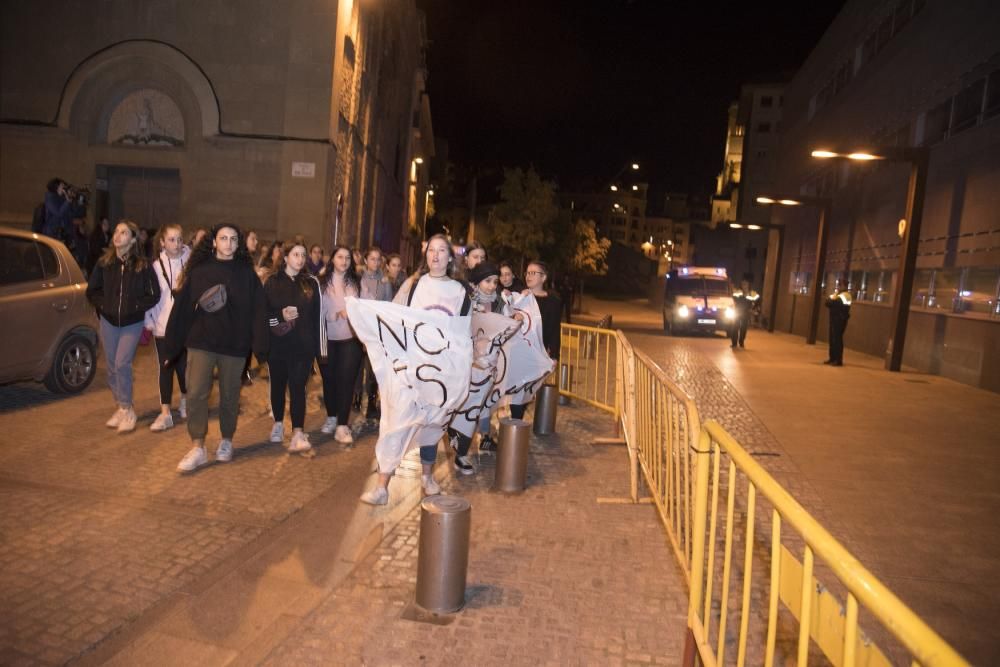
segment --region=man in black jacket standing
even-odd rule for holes
[[[829,310],[829,359],[823,363],[834,366],[843,366],[843,338],[850,315],[850,309],[852,300],[849,292],[844,288],[836,291],[828,298],[825,305]]]

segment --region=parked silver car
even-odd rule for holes
[[[70,252],[62,242],[31,232],[0,226],[0,383],[31,379],[43,382],[49,390],[58,393],[76,393],[84,390],[95,377],[97,363],[97,321],[94,309],[86,298],[86,282],[83,274]]]

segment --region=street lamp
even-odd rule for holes
[[[892,329],[885,366],[888,370],[897,372],[901,370],[909,308],[912,291],[926,189],[930,153],[926,147],[880,147],[869,150],[857,150],[845,152],[822,149],[812,151],[811,156],[822,159],[847,159],[855,161],[866,161],[881,160],[910,163],[910,170],[905,215],[900,225],[903,238],[899,272],[893,305]]]
[[[828,237],[828,224],[832,208],[832,199],[828,197],[820,197],[796,195],[786,196],[760,196],[756,198],[757,203],[770,206],[777,205],[792,207],[805,205],[819,208],[819,217],[817,231],[816,265],[810,289],[813,298],[810,303],[810,316],[808,333],[806,339],[807,344],[815,344],[818,328],[821,283],[825,268],[826,252]],[[772,285],[771,316],[769,323],[769,330],[773,331],[773,320],[775,312],[782,249],[779,244],[778,256],[779,262],[776,266],[776,274]],[[779,243],[783,243],[783,234],[779,239]]]

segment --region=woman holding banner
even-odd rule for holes
[[[557,364],[560,351],[561,334],[560,327],[562,308],[562,303],[559,297],[545,289],[545,284],[548,274],[548,266],[540,260],[534,260],[528,264],[525,279],[527,287],[523,295],[533,294],[538,306],[542,322],[542,338],[546,353]],[[512,417],[516,419],[522,419],[528,404],[512,404],[510,408]]]
[[[420,270],[403,283],[392,304],[348,299],[347,306],[350,322],[366,346],[385,401],[376,451],[379,467],[377,486],[361,495],[361,501],[375,506],[388,503],[388,484],[407,449],[414,444],[419,445],[422,468],[421,484],[425,495],[440,494],[440,488],[432,475],[438,441],[444,433],[453,410],[462,404],[467,393],[472,359],[472,349],[468,320],[456,321],[451,318],[468,315],[471,303],[464,285],[454,278],[455,257],[451,244],[444,235],[429,238]],[[429,311],[425,314],[413,313],[412,310]]]

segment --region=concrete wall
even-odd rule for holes
[[[845,6],[786,90],[777,185],[784,191],[833,197],[826,273],[899,269],[900,243],[896,224],[905,214],[908,164],[825,162],[808,157],[813,148],[849,149],[878,146],[929,145],[932,155],[917,264],[920,269],[974,267],[1000,270],[1000,226],[995,215],[1000,203],[1000,116],[981,117],[975,125],[938,140],[928,134],[930,112],[968,85],[1000,69],[1000,4],[983,1],[957,3],[929,0],[876,51],[867,50],[872,33],[880,29],[899,3],[852,1]],[[994,350],[1000,349],[1000,321],[968,315],[938,314],[912,310],[907,331],[904,364],[997,391],[1000,361]],[[786,244],[779,276],[781,283],[776,328],[806,335],[809,298],[789,294],[789,275],[796,270],[812,271],[815,264],[816,209],[775,209],[773,221],[787,225]],[[882,304],[856,303],[845,339],[847,347],[883,356],[890,336],[890,309]],[[851,72],[840,86],[832,86],[839,72]],[[821,313],[820,334],[825,339],[825,313]]]

